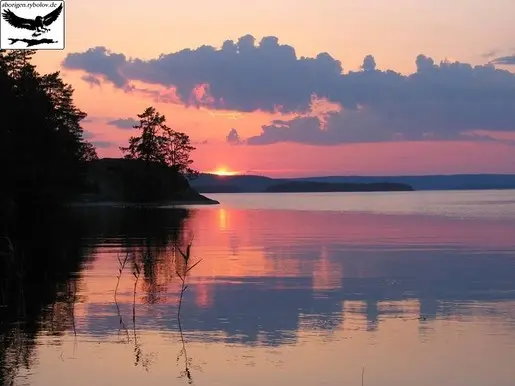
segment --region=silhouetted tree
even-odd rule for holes
[[[97,158],[94,147],[83,139],[83,130],[79,124],[87,115],[76,107],[73,101],[73,88],[61,80],[59,72],[44,75],[40,75],[30,60],[36,51],[29,50],[0,51],[0,97],[3,102],[0,107],[0,113],[3,121],[0,127],[0,164],[5,196],[17,203],[40,203],[59,202],[69,198],[80,190],[85,172],[85,161]]]
[[[131,159],[138,159],[143,160],[148,163],[155,162],[164,164],[166,161],[163,152],[163,147],[167,139],[162,135],[162,131],[170,129],[165,124],[166,119],[164,115],[160,115],[154,107],[149,107],[141,114],[137,114],[140,120],[139,124],[134,126],[135,129],[141,130],[141,136],[130,137],[128,147],[119,147],[122,152],[127,153],[124,158]]]
[[[183,133],[168,129],[166,132],[167,142],[166,140],[165,158],[168,165],[185,175],[190,179],[196,178],[198,176],[199,172],[191,168],[193,162],[190,158],[190,153],[196,149],[191,143],[189,136]]]
[[[95,148],[92,144],[88,142],[82,142],[82,160],[86,162],[87,162],[99,159]]]
[[[190,178],[196,177],[199,173],[190,167],[193,162],[190,158],[190,154],[196,148],[191,145],[190,137],[183,133],[175,131],[165,124],[166,120],[164,115],[159,114],[154,107],[149,107],[141,114],[137,114],[141,122],[133,128],[141,130],[141,135],[129,138],[129,147],[120,147],[121,152],[126,153],[125,158],[142,160],[148,163],[157,163],[171,167]]]

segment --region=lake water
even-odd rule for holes
[[[439,192],[295,194],[212,194],[222,205],[187,209],[168,208],[154,209],[86,208],[48,220],[34,216],[15,243],[25,258],[8,290],[3,289],[4,304],[1,309],[0,384],[57,385],[179,385],[184,384],[238,386],[285,385],[471,386],[476,385],[515,386],[515,191]],[[184,262],[174,245],[184,250],[192,240],[190,266],[201,261],[189,271],[178,317]],[[118,282],[120,261],[128,257]]]

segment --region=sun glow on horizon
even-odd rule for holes
[[[239,173],[235,171],[232,171],[225,167],[219,167],[212,171],[208,173],[214,174],[220,176],[231,176],[238,175]]]

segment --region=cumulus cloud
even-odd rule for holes
[[[139,124],[139,121],[136,120],[132,118],[121,118],[113,120],[107,122],[108,125],[114,126],[121,129],[133,129],[134,126]]]
[[[234,145],[240,145],[244,143],[244,142],[241,138],[238,132],[235,128],[232,128],[226,137],[226,141],[231,144]]]
[[[475,130],[515,131],[515,74],[495,68],[495,64],[512,64],[513,57],[497,58],[489,64],[476,66],[464,63],[445,61],[438,63],[428,56],[420,55],[415,59],[417,70],[412,74],[404,75],[391,70],[377,71],[376,59],[370,54],[364,58],[361,71],[345,73],[340,62],[327,53],[320,53],[315,58],[298,57],[293,47],[279,43],[275,36],[264,37],[257,45],[254,36],[246,35],[235,41],[225,41],[221,48],[206,46],[167,54],[148,60],[127,58],[124,54],[111,52],[104,47],[98,47],[82,52],[68,54],[63,62],[65,68],[84,71],[96,79],[101,79],[127,91],[134,90],[133,80],[170,90],[174,103],[245,112],[260,110],[269,112],[298,113],[298,117],[290,121],[276,121],[264,126],[262,135],[248,139],[248,144],[269,143],[280,141],[326,144],[368,140],[372,141],[435,138],[460,138],[464,132]],[[311,106],[313,95],[337,104],[341,107],[340,111],[328,113],[325,118],[305,116]]]
[[[67,69],[83,70],[90,74],[103,79],[122,89],[127,89],[133,80],[174,88],[177,95],[185,105],[206,105],[214,108],[247,111],[263,110],[268,111],[295,111],[308,108],[312,93],[321,93],[340,77],[342,70],[340,62],[326,53],[321,53],[315,58],[298,58],[293,47],[279,44],[276,37],[264,37],[257,46],[254,37],[247,35],[234,42],[229,40],[224,42],[220,50],[206,45],[193,50],[187,49],[174,53],[167,54],[151,60],[129,59],[123,54],[114,53],[103,47],[95,47],[81,53],[69,53],[61,64]]]
[[[98,47],[89,50],[85,53],[88,60],[84,60],[84,54],[76,53],[68,54],[65,59],[65,67],[71,69],[80,68],[92,75],[103,75],[118,87],[123,87],[127,85],[128,81],[124,75],[120,72],[122,67],[127,61],[125,55],[111,53],[106,56],[106,48]],[[84,80],[92,81],[96,77],[89,77]]]
[[[246,142],[249,145],[266,145],[281,142],[292,142],[315,145],[326,146],[347,143],[358,143],[396,141],[445,140],[459,139],[478,140],[486,140],[487,136],[472,136],[468,132],[440,129],[436,129],[429,123],[420,122],[414,126],[406,126],[402,118],[380,114],[367,108],[361,108],[357,110],[330,111],[320,116],[299,116],[289,120],[274,120],[270,124],[262,126],[262,131],[259,135],[248,138]]]

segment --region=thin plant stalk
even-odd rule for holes
[[[114,300],[117,311],[118,316],[119,318],[120,328],[124,329],[126,333],[128,342],[130,341],[129,332],[123,320],[117,299],[117,294],[120,282],[121,277],[124,269],[129,258],[129,253],[127,252],[125,257],[122,261],[118,255],[117,258],[119,263],[119,267],[118,271],[119,271],[117,278],[117,282],[114,293]]]
[[[125,257],[122,261],[119,256],[120,255],[117,255],[118,263],[119,261],[119,266],[118,270],[119,272],[117,276],[117,282],[114,293],[115,302],[117,297],[117,292],[119,287],[121,276],[129,257],[129,253],[127,252]]]
[[[141,270],[139,264],[135,261],[133,275],[135,279],[133,290],[133,330],[134,346],[134,350],[135,360],[134,365],[137,367],[141,360],[142,354],[141,348],[138,342],[137,336],[136,325],[136,299],[137,287],[139,280]],[[146,363],[143,363],[144,368]]]
[[[185,291],[188,287],[186,283],[188,273],[197,265],[202,261],[200,260],[198,261],[190,267],[188,265],[190,261],[191,253],[191,243],[189,243],[186,249],[186,252],[183,252],[178,246],[177,248],[184,261],[184,268],[182,276],[177,269],[176,272],[181,281],[181,287],[179,299],[178,304],[178,308],[177,315],[178,325],[182,346],[182,350],[177,359],[179,359],[180,355],[184,353],[185,368],[183,373],[188,379],[188,383],[191,384],[193,383],[191,372],[189,366],[189,359],[187,354],[186,345],[183,332],[181,320],[181,316],[182,304]]]

